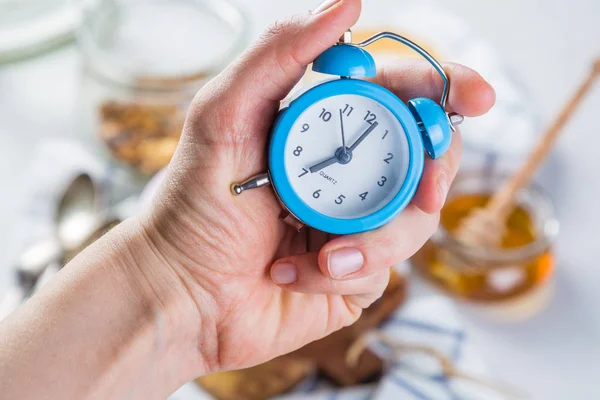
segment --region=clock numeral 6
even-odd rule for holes
[[[320,190],[315,190],[317,191],[313,192],[313,197],[316,199],[318,199],[320,196],[321,189],[318,189]]]
[[[300,155],[303,150],[304,149],[300,146],[297,146],[295,150],[293,152],[294,156],[300,156]]]
[[[365,192],[360,194],[359,193],[359,197],[360,197],[362,201],[365,201],[369,192]]]
[[[378,186],[383,187],[387,181],[387,178],[384,176],[382,176],[380,181],[377,182]]]
[[[319,117],[320,118],[327,122],[331,119],[332,115],[330,112],[329,112],[325,110],[327,109],[323,108]]]
[[[387,156],[389,156],[382,161],[387,162],[385,163],[390,164],[390,160],[392,160],[394,156],[392,153],[387,153]]]
[[[346,197],[344,195],[340,195],[336,200],[335,198],[335,203],[339,205],[340,205],[344,202],[343,201]]]

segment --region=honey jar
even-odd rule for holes
[[[412,262],[415,271],[455,297],[480,302],[490,302],[513,299],[526,294],[548,283],[553,274],[555,258],[551,248],[558,232],[558,225],[551,200],[539,186],[531,185],[523,189],[516,195],[515,206],[507,219],[501,247],[495,248],[485,248],[466,245],[456,239],[453,234],[463,219],[473,210],[484,206],[490,197],[500,186],[507,177],[503,174],[484,172],[471,172],[459,176],[451,188],[446,204],[442,211],[438,230],[426,245],[413,257]]]

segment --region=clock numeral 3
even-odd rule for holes
[[[359,198],[360,197],[362,201],[365,201],[369,192],[365,192],[361,194],[359,194]]]
[[[383,187],[387,181],[387,178],[384,176],[382,176],[380,181],[377,182],[378,186]]]
[[[318,189],[320,190],[315,190],[317,191],[313,192],[313,197],[316,199],[318,199],[320,196],[321,189]]]
[[[323,108],[321,113],[319,117],[322,119],[326,122],[327,122],[331,119],[332,115],[330,112],[329,112],[325,110],[327,109]]]
[[[364,119],[366,122],[372,125],[376,120],[377,118],[377,116],[369,111],[368,110]]]
[[[385,163],[390,164],[390,160],[392,160],[394,156],[393,155],[392,153],[387,153],[387,156],[389,156],[382,161],[387,162]]]
[[[309,173],[310,172],[306,169],[304,168],[302,169],[303,171],[304,172],[297,176],[299,177],[299,178]]]
[[[303,150],[304,149],[300,146],[297,146],[295,150],[293,152],[294,156],[300,156],[300,155]]]
[[[339,205],[341,205],[342,204],[344,199],[345,199],[345,196],[344,195],[340,195],[336,200],[335,198],[335,203]]]

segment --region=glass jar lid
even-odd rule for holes
[[[96,0],[87,7],[78,34],[78,38],[88,70],[94,75],[121,85],[156,89],[177,87],[204,79],[218,71],[246,46],[248,26],[245,15],[236,7],[224,0],[153,0],[137,1],[115,0]]]

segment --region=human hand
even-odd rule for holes
[[[266,188],[235,197],[231,195],[230,185],[267,169],[266,149],[269,130],[282,100],[300,79],[309,63],[330,46],[359,18],[361,6],[360,0],[329,1],[312,13],[273,25],[252,48],[199,92],[190,109],[179,146],[166,175],[165,182],[140,220],[156,254],[186,289],[177,300],[180,309],[193,310],[182,318],[170,316],[175,328],[186,332],[197,357],[193,373],[199,374],[254,365],[297,348],[354,322],[363,310],[381,295],[389,280],[389,267],[413,255],[433,233],[438,224],[439,212],[458,167],[461,150],[460,134],[455,134],[449,153],[437,160],[427,160],[423,177],[413,201],[394,221],[375,231],[335,238],[311,229],[297,231],[279,221],[280,207],[272,190]],[[374,80],[393,91],[404,101],[419,96],[438,99],[443,85],[429,65],[413,61],[382,69]],[[448,106],[465,117],[483,114],[494,104],[494,91],[477,73],[465,67],[446,64],[452,84]]]

